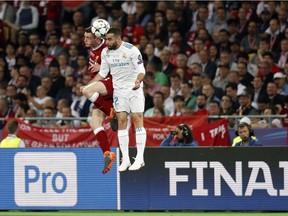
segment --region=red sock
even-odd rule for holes
[[[110,151],[110,147],[109,145],[107,136],[105,131],[102,130],[100,131],[95,135],[97,140],[98,140],[100,146],[104,154],[106,151]]]

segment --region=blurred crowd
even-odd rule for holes
[[[287,82],[288,68],[288,2],[283,1],[173,1],[50,1],[4,1],[0,0],[0,117],[84,117],[90,116],[91,104],[79,91],[80,86],[85,85],[90,81],[88,66],[89,51],[83,44],[84,29],[91,25],[96,18],[106,19],[111,26],[121,28],[123,33],[123,40],[138,46],[142,54],[146,69],[144,87],[146,100],[144,113],[146,117],[182,116],[196,115],[227,116],[238,115],[242,116],[263,115],[263,118],[253,119],[253,126],[258,127],[268,127],[268,122],[264,116],[273,115],[288,114],[288,86]],[[84,123],[82,121],[45,121],[41,126],[66,127],[75,127]],[[272,118],[273,127],[281,128],[288,126],[288,119]],[[235,123],[234,119],[229,119],[229,126],[234,127]],[[37,121],[29,122],[38,125]],[[217,117],[209,120],[216,121]]]

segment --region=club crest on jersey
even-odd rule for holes
[[[140,55],[138,55],[138,60],[140,60],[136,63],[138,64],[142,64],[143,63],[142,56]]]
[[[125,58],[126,60],[127,56],[126,53],[123,53],[123,58]]]

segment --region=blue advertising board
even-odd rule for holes
[[[103,162],[103,155],[100,149],[92,148],[66,149],[33,149],[1,149],[0,154],[0,209],[117,209],[117,179],[116,166],[114,166],[110,172],[105,175],[102,174]]]
[[[128,172],[121,175],[121,209],[156,210],[224,210],[288,210],[288,148],[261,147],[249,148],[216,147],[212,148],[169,148],[162,148],[147,149],[146,154],[146,165],[141,172]]]

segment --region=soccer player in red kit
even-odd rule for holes
[[[102,125],[105,118],[113,113],[113,89],[112,78],[110,74],[104,79],[97,81],[90,81],[88,85],[81,87],[81,91],[94,105],[92,113],[92,118],[90,124],[102,150],[104,155],[104,168],[102,172],[105,175],[112,167],[112,165],[116,157],[114,152],[110,152],[110,144],[109,146],[107,135]],[[91,27],[85,28],[84,39],[85,46],[90,48],[89,63],[88,69],[90,73],[92,80],[99,71],[101,62],[101,52],[106,46],[105,39],[99,38],[94,35],[91,30]]]

